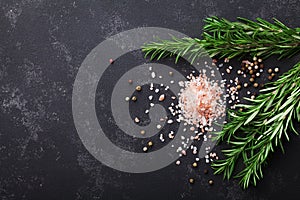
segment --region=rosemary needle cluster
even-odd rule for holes
[[[260,95],[255,99],[244,98],[251,104],[240,104],[236,106],[243,109],[243,111],[229,111],[229,123],[225,124],[222,131],[217,133],[216,139],[220,141],[226,141],[231,147],[223,151],[226,159],[215,161],[212,165],[216,174],[223,173],[224,177],[228,179],[232,176],[237,163],[241,157],[245,168],[234,177],[241,178],[240,182],[244,188],[248,187],[250,182],[256,185],[257,180],[263,178],[262,167],[266,162],[268,155],[274,151],[274,147],[280,146],[283,152],[282,138],[284,137],[289,140],[288,131],[292,131],[297,134],[296,128],[295,130],[293,123],[300,122],[300,63],[298,63],[288,72],[282,75],[277,81],[267,84],[267,88],[260,91]]]
[[[288,131],[297,132],[293,123],[300,123],[300,61],[289,71],[281,76],[277,81],[267,84],[265,89],[260,91],[261,94],[255,99],[244,98],[249,101],[249,105],[243,104],[235,106],[242,108],[244,111],[237,111],[229,110],[229,122],[225,124],[222,131],[216,134],[215,140],[225,141],[232,146],[228,149],[223,150],[225,157],[224,159],[216,161],[212,164],[216,174],[223,173],[224,177],[228,179],[234,175],[234,177],[240,178],[240,183],[245,189],[252,183],[256,185],[257,181],[263,177],[262,167],[266,162],[269,155],[278,145],[284,151],[282,143],[283,136],[289,141]],[[176,56],[176,62],[180,57],[187,56],[193,62],[195,58],[199,57],[203,55],[204,49],[211,57],[215,56],[231,58],[247,55],[255,55],[264,58],[274,55],[279,55],[279,58],[290,57],[300,52],[300,28],[290,28],[274,18],[274,24],[259,18],[255,22],[241,17],[238,22],[233,22],[215,17],[206,18],[202,39],[192,38],[184,38],[180,39],[174,37],[170,40],[160,40],[156,42],[145,44],[142,48],[146,55],[150,55],[152,59],[160,59],[167,56]],[[233,173],[239,160],[242,160],[244,168],[235,175]]]
[[[258,56],[264,58],[274,55],[280,55],[280,57],[290,57],[300,52],[300,28],[293,29],[288,27],[276,19],[275,18],[273,24],[262,19],[258,18],[256,22],[243,18],[239,18],[240,21],[235,22],[231,22],[225,19],[221,19],[216,17],[212,17],[205,20],[206,24],[203,29],[202,40],[195,38],[183,38],[181,39],[174,37],[170,40],[160,40],[156,42],[145,44],[142,48],[146,55],[150,55],[152,60],[153,58],[159,59],[168,56],[176,55],[176,61],[183,56],[188,55],[190,60],[194,61],[198,56],[202,56],[204,49],[211,57],[215,56],[231,58],[236,57],[240,57],[249,54]]]

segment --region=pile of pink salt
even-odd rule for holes
[[[204,74],[200,74],[198,77],[191,76],[189,81],[183,81],[179,84],[183,87],[179,94],[179,103],[178,105],[181,111],[181,119],[191,125],[195,125],[201,128],[207,126],[211,126],[212,122],[218,118],[225,115],[226,103],[222,96],[223,92],[222,85],[218,84],[218,82],[211,80]]]

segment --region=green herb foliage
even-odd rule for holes
[[[233,176],[240,179],[240,183],[244,189],[248,187],[250,183],[256,185],[257,181],[263,177],[262,167],[267,161],[268,156],[274,151],[274,147],[279,146],[284,151],[282,142],[283,136],[289,141],[289,136],[288,131],[297,132],[294,126],[295,123],[299,124],[300,120],[300,61],[289,71],[281,76],[277,81],[267,84],[265,89],[261,90],[259,96],[255,99],[245,99],[249,101],[249,105],[243,104],[235,106],[244,109],[240,111],[229,110],[228,114],[229,122],[225,124],[222,131],[216,134],[215,138],[219,141],[225,141],[230,144],[230,148],[223,150],[225,157],[224,159],[215,161],[212,165],[216,174],[223,173],[224,177],[228,179]],[[273,55],[277,55],[281,58],[286,57],[290,57],[300,52],[300,28],[291,29],[278,20],[274,19],[274,24],[259,18],[255,21],[241,18],[236,22],[231,22],[225,19],[214,17],[205,19],[206,24],[202,36],[202,40],[195,38],[184,38],[180,39],[174,37],[170,40],[161,40],[146,44],[141,49],[153,59],[160,59],[167,56],[176,56],[176,62],[180,57],[187,56],[193,62],[196,58],[202,56],[205,50],[211,57],[215,56],[231,58],[247,55],[258,56],[265,58]],[[233,174],[239,159],[243,162],[244,168],[235,175]]]
[[[192,61],[199,56],[203,56],[204,50],[212,57],[215,56],[231,58],[243,56],[247,54],[259,56],[265,58],[274,55],[280,55],[280,58],[292,56],[300,52],[300,28],[293,29],[288,27],[276,19],[275,18],[273,24],[262,19],[258,18],[256,22],[243,18],[239,18],[240,21],[235,22],[231,22],[225,19],[222,19],[215,17],[205,19],[206,24],[202,36],[202,40],[195,38],[183,38],[181,39],[174,37],[170,40],[159,40],[159,42],[154,42],[146,44],[142,47],[142,50],[153,59],[159,59],[168,56],[176,55],[176,61],[183,56],[188,55]]]
[[[216,139],[220,141],[225,141],[232,146],[224,151],[225,159],[215,161],[212,165],[216,174],[223,173],[224,177],[228,179],[233,176],[234,170],[239,158],[241,159],[245,168],[234,177],[241,178],[240,183],[246,189],[252,182],[255,186],[257,181],[263,177],[262,166],[265,164],[270,153],[274,151],[274,147],[280,146],[283,152],[282,138],[284,137],[289,140],[288,130],[297,133],[293,123],[300,122],[300,63],[298,63],[288,72],[284,74],[276,81],[267,84],[267,88],[260,90],[260,95],[255,99],[244,98],[249,101],[249,105],[243,104],[236,105],[244,111],[229,111],[229,123],[225,124],[221,132],[217,133]]]

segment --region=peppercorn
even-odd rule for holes
[[[275,75],[275,73],[272,73],[271,76],[274,77]]]
[[[214,181],[213,183],[213,180],[209,180],[208,183],[211,185],[213,185]]]
[[[132,84],[133,82],[130,78],[128,81],[129,84]]]
[[[275,68],[274,70],[275,72],[279,72],[279,68]]]
[[[197,167],[197,163],[195,162],[191,165],[195,168]]]
[[[241,89],[241,85],[237,85],[236,89],[237,87],[237,90],[240,90]]]
[[[132,96],[131,100],[134,101],[138,100],[137,99],[137,97],[136,96]]]
[[[254,78],[251,77],[249,80],[250,82],[254,82]]]
[[[264,68],[264,64],[260,64],[260,69],[263,69]]]
[[[253,70],[250,70],[249,73],[250,74],[252,75],[254,72]]]
[[[268,79],[271,80],[272,80],[273,77],[272,76],[268,76]]]
[[[205,173],[203,174],[208,174],[208,170],[206,169],[205,168],[203,172]]]
[[[270,73],[272,73],[272,69],[270,69],[272,68],[268,69],[268,73],[272,74]]]
[[[258,62],[262,62],[262,59],[258,59]]]
[[[252,86],[257,87],[260,85],[258,83],[253,83],[255,84]]]
[[[244,83],[244,86],[245,88],[248,87],[248,83]]]
[[[149,147],[153,146],[153,142],[151,141],[149,141],[148,144]]]
[[[193,184],[194,183],[194,179],[192,178],[190,178],[189,181],[190,184]]]
[[[136,91],[141,91],[142,87],[140,86],[136,86]]]

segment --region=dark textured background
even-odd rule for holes
[[[293,28],[300,25],[300,8],[299,0],[250,0],[246,1],[238,0],[226,1],[222,0],[176,1],[167,0],[161,1],[106,1],[28,0],[0,0],[0,7],[0,196],[0,200],[43,199],[47,200],[100,199],[125,199],[129,200],[152,199],[267,199],[299,199],[300,191],[299,163],[300,137],[295,137],[286,145],[286,154],[276,152],[265,169],[265,176],[256,188],[252,187],[245,191],[238,186],[237,181],[222,181],[221,176],[213,176],[210,170],[209,175],[202,175],[203,165],[195,171],[183,164],[179,168],[173,164],[161,170],[145,174],[130,174],[119,172],[104,166],[90,155],[82,145],[73,123],[71,105],[72,86],[78,69],[86,56],[92,49],[107,37],[128,29],[144,26],[154,26],[170,28],[194,37],[200,35],[204,17],[215,15],[233,20],[238,16],[254,19],[260,17],[270,20],[274,16]],[[196,177],[196,183],[192,186],[186,182],[190,176]],[[210,187],[207,182],[212,177],[215,181],[214,186]],[[287,70],[291,65],[284,62],[279,65]]]

